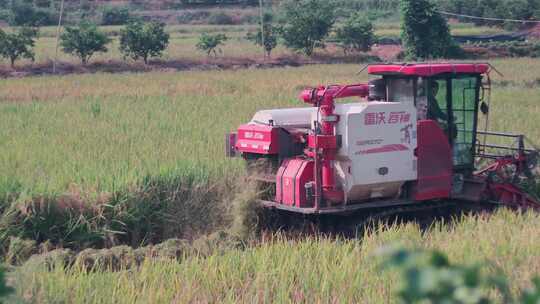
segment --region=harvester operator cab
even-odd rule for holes
[[[413,102],[417,112],[417,120],[435,120],[445,134],[452,148],[452,162],[455,170],[464,169],[472,170],[474,166],[474,155],[476,138],[478,105],[482,74],[487,72],[487,65],[461,64],[440,64],[432,65],[428,64],[418,65],[378,65],[368,70],[370,74],[379,75],[380,79],[370,80],[370,100],[384,100],[388,102]]]

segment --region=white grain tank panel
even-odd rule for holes
[[[272,120],[275,126],[280,126],[286,128],[311,128],[311,121],[312,113],[316,113],[317,109],[314,107],[306,107],[304,108],[291,108],[285,109],[263,110],[257,112],[252,119],[251,123],[259,123],[268,124]]]
[[[337,178],[344,188],[348,201],[366,199],[378,197],[389,197],[397,195],[401,184],[406,181],[417,179],[415,149],[417,145],[416,134],[416,112],[414,107],[411,103],[364,102],[362,103],[336,105],[336,114],[340,115],[340,119],[336,129],[337,134],[342,135],[342,146],[338,153],[336,166]]]

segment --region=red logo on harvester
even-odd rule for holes
[[[410,149],[406,146],[402,144],[388,144],[390,145],[386,145],[379,147],[365,150],[361,150],[354,153],[357,155],[372,154],[384,153],[389,152],[393,152],[406,151]]]
[[[249,131],[244,133],[244,138],[251,139],[255,139],[260,140],[264,139],[264,134],[259,132],[251,132]]]
[[[404,143],[410,144],[411,142],[411,131],[413,127],[413,125],[411,124],[409,124],[399,130],[402,132],[403,137],[401,138],[401,142]]]
[[[364,125],[375,125],[392,124],[405,123],[409,123],[410,121],[411,114],[404,111],[398,112],[392,112],[388,113],[384,112],[370,112],[365,114],[364,119]]]

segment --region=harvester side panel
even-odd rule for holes
[[[313,207],[313,200],[307,196],[305,184],[314,181],[314,162],[311,160],[297,158],[293,158],[284,161],[278,171],[276,178],[276,202],[285,205],[293,207],[304,208]]]
[[[276,127],[257,124],[246,124],[240,126],[238,129],[235,148],[240,152],[244,153],[267,154],[278,154],[280,149],[279,144],[279,134],[280,129]]]
[[[417,179],[415,150],[417,146],[416,131],[416,110],[412,102],[372,102],[368,103],[346,104],[336,104],[336,113],[340,115],[340,120],[337,127],[337,134],[342,136],[343,145],[338,151],[336,169],[337,178],[342,184],[348,202],[356,202],[376,198],[396,197],[405,181],[412,181]]]
[[[414,199],[418,201],[445,198],[450,197],[452,174],[452,158],[451,147],[445,134],[438,124],[433,120],[422,120],[417,123],[418,137],[418,147],[417,151],[418,161],[418,180],[414,192]]]

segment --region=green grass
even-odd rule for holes
[[[35,303],[255,303],[396,303],[394,292],[400,281],[395,272],[380,270],[381,257],[376,254],[382,246],[401,244],[409,248],[439,249],[447,254],[452,262],[468,264],[481,263],[484,271],[493,272],[500,270],[507,276],[513,293],[528,286],[529,280],[540,272],[539,245],[535,237],[540,234],[540,216],[530,213],[521,215],[505,211],[490,217],[469,217],[453,226],[439,224],[423,232],[415,223],[380,227],[360,240],[341,240],[321,238],[310,238],[296,241],[277,237],[245,250],[233,250],[218,252],[207,257],[189,257],[181,262],[162,260],[147,260],[140,269],[115,272],[100,271],[88,272],[76,267],[71,269],[56,268],[50,271],[32,264],[20,269],[14,277],[18,295]]]

